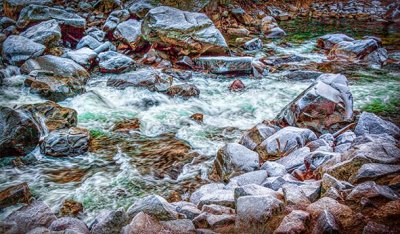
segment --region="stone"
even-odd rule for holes
[[[237,215],[236,220],[236,230],[241,231],[248,230],[245,232],[251,233],[257,230],[264,226],[272,217],[278,215],[282,213],[284,205],[281,201],[272,196],[245,196],[238,198],[236,206]]]
[[[52,19],[54,20],[50,20],[42,22],[29,28],[19,35],[27,38],[30,39],[35,42],[46,46],[47,47],[51,47],[52,45],[56,45],[60,40],[62,35],[61,34],[61,29],[58,24],[56,20]]]
[[[44,45],[37,43],[30,39],[21,36],[11,35],[2,43],[2,54],[3,58],[11,64],[19,66],[27,60],[31,58],[35,58],[43,54],[43,53],[46,48]]]
[[[340,135],[335,139],[336,145],[346,144],[348,143],[352,143],[356,137],[356,134],[354,132],[350,131],[347,131],[345,132]]]
[[[277,38],[281,38],[285,36],[286,36],[286,32],[282,29],[279,27],[275,27],[271,29],[266,36],[266,38],[273,39]]]
[[[201,54],[206,52],[211,53],[224,53],[228,48],[226,41],[218,29],[214,25],[212,21],[203,13],[188,12],[165,6],[160,6],[150,10],[145,17],[142,24],[142,31],[144,39],[152,43],[158,43],[181,48],[188,52],[182,52],[187,55],[188,53]]]
[[[337,44],[340,42],[345,41],[351,42],[355,40],[354,39],[344,34],[327,34],[317,39],[317,47],[322,48],[320,49],[330,50]]]
[[[66,53],[66,57],[73,60],[75,62],[87,69],[91,68],[93,65],[97,57],[97,53],[92,50],[92,49],[85,47],[72,51],[70,51]]]
[[[183,84],[170,86],[166,91],[166,94],[172,97],[178,96],[183,98],[198,97],[200,94],[200,90],[193,84],[188,84],[187,83]]]
[[[274,162],[278,163],[284,166],[287,172],[291,172],[297,168],[304,164],[304,160],[309,154],[310,156],[310,149],[307,147],[303,147],[294,151],[286,156],[282,157],[275,161]]]
[[[380,118],[374,114],[373,113],[363,112],[360,116],[357,124],[355,128],[354,133],[358,136],[360,136],[366,134],[381,134],[386,133],[398,139],[400,138],[400,128],[394,124],[388,121],[386,121]]]
[[[341,192],[348,189],[352,189],[354,186],[353,187],[350,183],[343,181],[341,181],[332,176],[327,173],[325,173],[322,177],[322,190],[323,192],[327,191],[331,187],[336,189],[336,190]]]
[[[22,111],[16,110],[6,107],[0,107],[0,157],[17,156],[24,156],[34,150],[39,142],[40,136],[40,132],[36,124],[31,120],[27,114]]]
[[[174,207],[170,204],[163,198],[157,195],[150,195],[138,200],[128,209],[127,213],[129,217],[135,217],[138,213],[143,212],[156,218],[159,220],[174,220],[178,218],[178,214]]]
[[[268,196],[270,195],[276,197],[274,198],[280,199],[282,198],[282,194],[273,190],[269,188],[264,187],[256,184],[248,184],[235,188],[234,190],[234,194],[235,200],[236,202],[238,198],[245,196]]]
[[[251,40],[246,42],[243,46],[244,49],[247,50],[251,51],[260,50],[263,48],[263,44],[261,40],[262,39],[256,38],[255,38]]]
[[[89,28],[84,32],[89,36],[90,36],[95,39],[99,42],[105,41],[104,40],[104,39],[106,35],[107,34],[103,31],[95,27],[91,27]]]
[[[125,226],[120,233],[125,234],[147,233],[161,233],[165,234],[167,233],[171,233],[171,230],[167,229],[167,228],[160,224],[160,222],[153,217],[143,212],[140,212],[135,216],[129,224],[129,225]]]
[[[140,1],[131,4],[128,9],[131,15],[136,17],[137,18],[141,19],[145,17],[148,12],[149,11],[156,6],[153,5],[153,2],[147,1]]]
[[[260,169],[262,170],[266,170],[267,173],[269,177],[273,177],[282,176],[286,174],[287,173],[286,170],[285,166],[276,162],[271,161],[267,161],[262,165]]]
[[[314,234],[331,233],[342,233],[342,228],[340,223],[335,219],[334,215],[327,210],[323,210],[318,217],[312,233]]]
[[[128,224],[129,220],[127,215],[125,211],[121,209],[114,211],[103,211],[99,213],[96,217],[94,222],[92,224],[90,229],[91,233],[102,234],[116,233],[120,233],[122,227]]]
[[[122,10],[118,10],[112,11],[106,20],[106,21],[104,24],[102,29],[106,32],[110,32],[110,33],[114,30],[115,30],[119,23],[123,22],[128,20],[130,16],[129,11],[126,9],[120,9]]]
[[[193,60],[196,66],[204,70],[206,70],[212,73],[219,74],[233,73],[238,74],[244,74],[251,73],[253,69],[252,65],[253,57],[237,57],[215,56],[211,56],[209,57],[198,57]]]
[[[119,24],[116,28],[113,33],[114,38],[115,38],[127,44],[134,50],[139,46],[140,39],[141,33],[141,22],[137,20],[133,19],[129,19],[129,20],[123,22]]]
[[[63,58],[51,55],[45,55],[40,57],[26,61],[21,67],[21,72],[24,74],[29,74],[33,71],[37,70],[41,70],[53,72],[54,76],[67,77],[73,77],[78,79],[84,82],[89,78],[89,74],[83,67],[72,60],[67,58]]]
[[[304,194],[308,199],[310,202],[314,202],[318,199],[319,199],[321,192],[321,181],[304,181],[304,183],[299,185]]]
[[[262,185],[263,186],[267,188],[273,189],[273,190],[277,191],[282,188],[283,185],[288,183],[292,184],[299,185],[303,184],[303,182],[297,180],[296,178],[289,174],[284,175],[286,176],[274,177],[270,177],[266,178]]]
[[[224,188],[224,184],[220,183],[210,183],[202,186],[190,195],[190,202],[197,205],[202,197],[209,193],[213,191],[222,189]]]
[[[192,115],[189,117],[199,123],[203,123],[204,115],[200,113],[196,113]]]
[[[129,57],[114,51],[106,51],[108,52],[103,52],[98,54],[99,63],[100,71],[103,73],[118,73],[126,69],[132,65],[133,64],[133,60]]]
[[[358,201],[359,201],[363,198],[369,198],[367,199],[376,198],[383,198],[389,200],[395,200],[399,199],[399,195],[387,186],[382,185],[378,185],[373,181],[369,181],[362,183],[353,188],[346,198],[347,200]]]
[[[53,0],[5,0],[4,2],[3,0],[4,14],[4,15],[13,19],[17,19],[21,10],[26,6],[28,6],[32,4],[41,5],[49,5],[53,4]]]
[[[215,190],[211,191],[200,198],[198,205],[198,208],[201,209],[204,205],[208,205],[212,204],[230,207],[233,208],[235,207],[234,192],[233,190],[229,190],[222,189],[218,190]]]
[[[245,87],[245,86],[241,80],[235,80],[235,82],[234,80],[230,86],[229,85],[229,90],[232,91],[240,91],[246,88]]]
[[[256,184],[261,185],[265,180],[268,176],[267,172],[264,170],[255,170],[257,171],[248,172],[241,175],[230,178],[230,181],[226,187],[231,188],[236,188],[237,186],[241,186],[251,184]]]
[[[293,211],[284,217],[282,221],[278,227],[273,233],[276,234],[280,234],[299,233],[303,233],[307,231],[310,223],[310,214],[304,211],[298,210],[293,210]]]
[[[112,131],[117,132],[128,132],[132,130],[140,130],[140,121],[138,118],[134,118],[132,119],[128,119],[117,122],[112,128]]]
[[[202,212],[204,212],[216,215],[229,214],[234,214],[236,213],[235,210],[229,207],[222,206],[213,204],[209,205],[204,205],[202,208]]]
[[[275,157],[279,158],[284,156],[284,155],[292,152],[297,149],[305,146],[309,142],[317,139],[316,135],[309,129],[292,127],[288,126],[278,131],[271,136],[264,140],[257,148],[257,152],[265,159],[271,157]]]
[[[35,228],[40,227],[49,227],[51,223],[57,219],[55,215],[54,215],[49,207],[44,203],[39,201],[35,201],[29,205],[21,207],[21,208],[13,212],[8,216],[4,220],[4,222],[16,222],[14,227],[15,233],[26,233]]]
[[[90,134],[86,129],[73,127],[74,128],[57,130],[53,131],[46,136],[40,146],[41,152],[45,155],[55,157],[72,157],[76,156],[81,155],[87,152],[89,147]]]
[[[189,202],[179,201],[181,202],[175,202],[170,204],[176,207],[176,211],[181,214],[185,215],[188,219],[192,220],[202,212],[197,208],[198,207],[194,204]]]
[[[350,143],[346,143],[344,144],[338,145],[334,147],[334,152],[339,153],[343,153],[347,151],[351,148],[352,144]]]
[[[158,84],[162,80],[158,79],[159,75],[157,71],[152,69],[141,69],[139,70],[125,73],[109,78],[107,82],[107,86],[111,86],[120,89],[124,89],[128,87],[146,87],[150,89],[154,89],[156,84]]]
[[[21,203],[29,204],[30,201],[32,197],[31,198],[31,193],[27,183],[26,182],[12,186],[10,186],[0,191],[0,209],[6,208],[6,207]]]
[[[67,199],[65,199],[59,212],[61,216],[76,216],[82,212],[83,212],[83,207],[82,203],[73,200]]]
[[[322,76],[322,72],[314,71],[296,70],[298,71],[292,71],[283,77],[287,78],[286,79],[298,81],[296,80],[313,80],[317,79],[321,74]]]
[[[352,120],[353,114],[353,100],[352,95],[348,87],[348,83],[345,76],[338,74],[323,74],[308,88],[282,110],[275,119],[278,122],[292,126],[308,128],[319,133],[336,132],[348,124]]]
[[[76,218],[66,217],[62,217],[58,219],[54,221],[53,221],[49,227],[49,230],[54,231],[74,232],[82,234],[89,234],[90,232],[88,228],[84,222]]]
[[[245,37],[250,35],[250,31],[248,29],[244,28],[228,28],[226,34],[231,38],[237,38],[238,40],[242,38],[239,37]]]
[[[76,46],[76,49],[80,49],[86,47],[90,48],[90,49],[94,50],[98,48],[103,44],[94,37],[90,35],[85,35],[87,36],[82,37]]]
[[[251,129],[246,131],[242,136],[239,142],[239,144],[243,145],[251,150],[255,150],[257,146],[261,143],[267,138],[271,136],[275,133],[281,129],[277,126],[268,124],[260,123]]]
[[[305,167],[308,171],[310,169],[313,171],[319,167],[323,165],[328,161],[333,158],[341,157],[339,153],[334,153],[323,151],[314,151],[305,157],[304,162]]]
[[[214,167],[217,173],[221,178],[221,179],[225,180],[241,173],[253,171],[259,168],[259,157],[257,153],[248,149],[240,144],[234,143],[228,143],[222,148],[218,151],[216,159],[214,162]]]
[[[400,171],[400,165],[393,165],[374,163],[366,163],[368,164],[364,164],[358,169],[357,173],[352,175],[349,179],[352,183],[358,183],[369,180],[378,180],[383,177],[393,175],[393,177],[399,173]]]
[[[171,230],[171,233],[181,233],[183,234],[194,233],[196,228],[195,227],[193,223],[190,219],[178,219],[180,220],[161,221],[160,223],[167,229]]]
[[[203,213],[202,213],[193,220],[193,224],[194,223],[196,227],[203,228],[210,228],[215,230],[216,229],[221,227],[225,227],[229,225],[233,225],[235,222],[235,215],[231,214],[226,214],[216,215],[205,212]]]
[[[286,205],[291,207],[294,209],[305,209],[310,203],[309,199],[307,197],[300,187],[296,185],[290,184],[286,184],[281,187],[283,188],[284,200]]]
[[[391,230],[391,228],[382,224],[377,223],[373,221],[369,221],[366,226],[365,226],[363,230],[363,234],[370,234],[383,233],[387,233],[394,234],[395,232]]]

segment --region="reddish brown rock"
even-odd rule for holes
[[[200,123],[204,122],[203,121],[204,115],[200,113],[197,113],[193,114],[190,118]]]
[[[64,201],[62,206],[60,210],[60,215],[63,216],[76,216],[81,212],[83,212],[83,205],[79,202],[72,200],[67,199],[67,200]]]
[[[236,80],[229,86],[229,90],[232,91],[240,91],[244,89],[245,87],[244,83],[240,80]]]
[[[30,190],[27,183],[25,181],[24,183],[9,187],[4,190],[0,191],[0,209],[13,205],[20,203],[29,203],[31,198],[31,195]]]
[[[128,132],[131,130],[136,130],[140,129],[140,121],[138,118],[134,118],[132,119],[123,120],[119,122],[118,122],[112,127],[112,131],[117,132]]]

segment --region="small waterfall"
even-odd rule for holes
[[[20,75],[21,73],[20,74],[20,69],[18,67],[14,66],[12,66],[10,65],[5,68],[0,70],[0,80],[2,80],[8,78],[12,77],[13,76]],[[0,82],[1,84],[1,81]]]

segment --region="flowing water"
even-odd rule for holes
[[[129,88],[121,90],[106,86],[106,80],[113,75],[93,75],[86,88],[86,93],[64,101],[59,104],[78,110],[78,125],[89,129],[99,145],[97,149],[87,154],[72,158],[52,158],[41,155],[38,148],[23,160],[26,166],[18,167],[12,166],[11,159],[1,159],[0,164],[2,172],[0,176],[0,189],[23,182],[28,182],[34,196],[50,205],[53,210],[57,211],[63,200],[68,198],[82,202],[85,208],[83,217],[88,223],[99,210],[123,207],[127,208],[139,197],[152,193],[170,196],[175,190],[184,198],[199,184],[206,179],[207,172],[211,167],[216,152],[224,143],[237,141],[243,131],[266,119],[272,119],[288,103],[312,83],[312,81],[290,81],[281,79],[285,71],[273,73],[264,79],[252,79],[248,77],[241,77],[247,88],[242,92],[230,92],[228,88],[233,79],[221,76],[212,78],[200,73],[194,73],[190,82],[196,85],[201,91],[199,98],[184,99],[174,98],[142,88]],[[372,82],[360,82],[350,81],[356,109],[376,98],[387,99],[399,96],[399,81],[395,79],[387,80],[376,80]],[[0,94],[0,105],[11,106],[45,101],[23,87],[24,76],[20,75],[6,79]],[[315,38],[310,38],[289,48],[282,47],[278,41],[269,43],[264,47],[278,54],[295,54],[308,58],[301,63],[320,63],[327,60],[324,54],[314,52]],[[116,121],[136,117],[141,121],[140,130],[130,135],[114,135],[110,129]],[[204,122],[201,124],[189,119],[193,113],[204,113]],[[16,207],[1,211],[0,220],[12,210]],[[187,155],[180,158],[175,162],[177,155]],[[183,173],[176,173],[175,168],[179,169]]]

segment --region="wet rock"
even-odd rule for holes
[[[69,217],[62,217],[52,222],[50,226],[49,225],[49,230],[54,231],[63,231],[68,233],[70,232],[74,233],[74,232],[82,234],[89,234],[90,232],[88,228],[84,222],[78,219]]]
[[[46,46],[47,47],[54,45],[61,39],[61,29],[58,24],[56,20],[48,20],[50,21],[45,21],[38,24],[29,28],[19,35],[28,38],[37,43],[39,43]]]
[[[234,80],[230,86],[229,85],[229,90],[232,91],[240,91],[246,88],[245,87],[245,86],[241,80],[235,80],[235,82]]]
[[[87,152],[89,146],[90,134],[86,129],[73,127],[69,129],[64,129],[52,131],[49,135],[45,137],[40,147],[42,153],[48,156],[57,157],[71,157],[81,155]]]
[[[261,50],[263,48],[263,44],[261,40],[259,38],[255,38],[251,40],[246,42],[243,46],[244,49],[251,51],[257,50]]]
[[[26,61],[21,67],[21,72],[24,74],[29,74],[33,71],[37,70],[41,70],[53,72],[55,76],[66,77],[74,77],[82,81],[86,81],[90,75],[83,67],[76,63],[72,60],[67,58],[63,58],[51,55],[45,55],[40,57]]]
[[[312,233],[314,234],[331,233],[342,233],[342,228],[340,223],[335,219],[334,215],[327,210],[323,210],[318,217]]]
[[[273,216],[281,214],[283,211],[284,204],[281,201],[272,196],[244,196],[239,198],[238,198],[236,206],[237,215],[235,224],[238,231],[245,231],[251,233],[257,230],[261,230],[262,227],[265,227],[265,225]]]
[[[317,139],[316,135],[309,129],[292,127],[285,127],[266,139],[257,147],[257,151],[263,158],[274,157],[281,157],[286,154],[290,153],[296,149],[303,147],[308,142]]]
[[[211,191],[200,198],[198,205],[198,208],[201,209],[204,205],[208,205],[212,204],[230,207],[233,208],[235,207],[234,195],[234,191],[232,190],[218,189],[220,190],[215,190]]]
[[[197,208],[198,207],[194,204],[189,202],[180,201],[182,202],[175,202],[170,204],[176,207],[176,211],[181,214],[185,215],[188,219],[192,220],[202,212]]]
[[[116,211],[104,211],[99,214],[96,218],[90,229],[91,233],[105,234],[114,233],[120,233],[122,227],[126,225],[129,221],[128,217],[125,211],[121,209],[120,209]]]
[[[38,201],[36,201],[31,204],[20,208],[12,213],[3,220],[6,222],[15,222],[14,228],[15,233],[26,233],[35,228],[40,227],[49,227],[52,222],[58,218],[54,215],[49,207],[45,203]]]
[[[61,216],[76,216],[80,213],[83,212],[83,205],[80,203],[76,201],[67,199],[66,201],[65,199],[59,212]]]
[[[197,228],[210,228],[215,230],[215,229],[232,225],[235,223],[235,215],[233,214],[224,214],[218,215],[212,214],[205,212],[203,212],[193,220],[193,222]]]
[[[281,38],[285,36],[286,36],[286,32],[282,29],[279,27],[275,27],[271,29],[266,36],[266,38],[272,39],[277,38]]]
[[[131,15],[136,17],[137,18],[141,19],[145,17],[148,12],[149,11],[156,6],[153,5],[153,2],[147,1],[140,1],[131,4],[128,9]]]
[[[253,68],[251,62],[252,64],[253,58],[251,57],[233,57],[218,56],[214,57],[201,57],[194,59],[194,64],[202,69],[210,71],[212,73],[218,74],[233,73],[237,74],[238,73],[251,73]]]
[[[103,42],[106,35],[107,34],[103,31],[95,27],[90,27],[92,28],[88,28],[85,32],[88,36],[90,36],[95,39],[99,42]]]
[[[141,22],[137,20],[133,19],[131,19],[118,24],[113,34],[114,38],[115,38],[125,43],[127,43],[134,51],[138,46],[140,41],[141,31]]]
[[[238,198],[245,196],[272,196],[278,199],[282,198],[282,194],[271,189],[255,184],[248,184],[235,188],[234,190],[234,194],[235,200],[236,202]]]
[[[283,190],[285,204],[290,207],[294,209],[305,209],[310,203],[309,199],[307,197],[299,186],[291,184],[286,184],[282,186]]]
[[[194,233],[196,228],[195,227],[192,221],[188,219],[178,219],[180,220],[162,221],[160,222],[165,228],[171,230],[171,233],[180,233],[185,234],[185,233],[189,234],[190,233]]]
[[[85,47],[82,48],[77,50],[67,52],[66,55],[67,58],[71,59],[75,62],[87,69],[91,68],[97,57],[97,53],[92,50],[92,49]]]
[[[35,93],[42,97],[52,101],[58,102],[85,92],[84,84],[76,78],[70,77],[61,77],[55,76],[50,72],[33,71],[30,76],[24,82],[25,86],[29,87],[31,93]]]
[[[240,144],[234,143],[229,143],[222,148],[218,151],[216,160],[214,162],[214,167],[218,175],[221,179],[226,180],[231,177],[235,175],[247,172],[253,171],[259,168],[259,157],[257,153],[248,149]]]
[[[127,213],[129,217],[133,217],[137,215],[138,213],[143,212],[152,216],[158,219],[159,220],[174,220],[178,218],[178,214],[174,207],[170,204],[163,198],[157,195],[150,195],[138,200],[128,209]]]
[[[271,161],[267,161],[262,165],[260,169],[262,170],[266,170],[267,173],[269,177],[283,176],[284,175],[287,173],[286,170],[285,166],[276,162]]]
[[[347,131],[337,137],[335,140],[336,141],[336,145],[346,144],[348,143],[352,143],[356,137],[356,134],[354,132],[350,131]]]
[[[27,114],[22,111],[16,110],[6,107],[0,107],[0,157],[15,156],[24,156],[32,151],[36,147],[39,142],[40,137],[40,133],[38,128],[36,124],[31,120]]]
[[[273,190],[277,191],[282,188],[283,185],[286,184],[291,184],[300,185],[304,183],[300,181],[296,179],[296,178],[289,174],[286,174],[286,175],[278,177],[270,177],[266,178],[262,185],[263,186],[267,188],[273,189]]]
[[[347,189],[350,189],[354,187],[349,183],[345,181],[341,181],[332,176],[327,173],[325,173],[322,177],[322,191],[324,192],[328,190],[332,187],[333,188],[337,189],[336,190],[341,192]]]
[[[298,210],[294,210],[286,216],[284,218],[277,229],[274,232],[274,234],[280,234],[299,233],[303,233],[307,231],[308,229],[310,221],[310,214],[304,211]]]
[[[305,157],[309,155],[310,155],[310,149],[307,147],[303,147],[294,151],[288,155],[277,160],[275,162],[285,166],[285,167],[288,173],[292,171],[298,167],[302,165],[303,165]]]
[[[400,172],[400,165],[393,165],[374,163],[369,163],[361,166],[361,167],[357,172],[357,173],[352,175],[349,179],[352,183],[359,183],[368,180],[378,180],[378,179],[383,177],[392,175],[392,177],[398,173]]]
[[[90,35],[87,35],[82,38],[81,39],[76,46],[76,49],[80,49],[86,47],[90,48],[90,49],[94,50],[98,48],[103,44],[94,37]]]
[[[20,184],[8,187],[0,192],[0,209],[6,208],[6,207],[20,203],[24,203],[28,204],[29,203],[31,199],[31,195],[30,190],[27,183],[25,182]]]
[[[201,198],[207,194],[213,191],[222,189],[224,188],[224,184],[220,183],[209,183],[211,184],[206,184],[202,186],[190,195],[190,202],[194,204],[198,204]]]
[[[328,34],[318,38],[317,43],[317,47],[327,50],[331,50],[335,45],[343,41],[347,41],[350,42],[354,41],[354,39],[344,34]]]
[[[107,86],[110,86],[122,89],[133,86],[134,87],[146,87],[150,89],[154,89],[155,85],[159,83],[158,74],[156,70],[148,69],[141,69],[136,71],[120,74],[122,75],[111,77],[107,82]]]
[[[142,26],[143,37],[152,43],[160,43],[169,46],[173,46],[181,48],[185,51],[184,54],[192,53],[201,54],[205,52],[214,53],[224,53],[228,47],[223,36],[206,15],[201,13],[188,12],[179,10],[171,7],[162,6],[151,9],[145,17]]]
[[[314,84],[313,84],[282,110],[280,114],[276,117],[276,120],[289,125],[293,126],[309,128],[320,133],[333,132],[339,130],[350,122],[353,116],[353,102],[352,95],[348,87],[347,80],[345,76],[338,74],[324,74],[319,77]]]
[[[143,212],[140,212],[135,216],[129,224],[122,229],[121,233],[124,234],[148,233],[169,233],[172,231],[160,224],[160,222],[153,217]]]
[[[386,121],[380,118],[374,114],[373,113],[363,112],[360,116],[354,132],[358,136],[366,134],[381,134],[386,133],[394,137],[395,138],[400,138],[400,128],[394,124],[388,121]]]
[[[132,130],[139,130],[140,128],[140,122],[138,118],[132,118],[134,119],[129,119],[118,122],[112,127],[112,131],[117,132],[128,132]]]
[[[112,51],[106,51],[108,52],[103,52],[98,55],[100,71],[104,73],[118,73],[126,69],[133,64],[133,60],[129,57],[119,53]]]
[[[233,38],[242,39],[241,37],[246,37],[250,35],[250,31],[248,29],[244,28],[228,28],[226,34],[227,34],[229,38]]]
[[[11,64],[20,66],[23,63],[28,59],[37,57],[43,54],[46,47],[44,45],[37,43],[30,39],[20,36],[13,35],[8,37],[3,43],[2,46],[2,54],[3,58]]]
[[[202,208],[202,212],[206,212],[212,214],[218,215],[225,214],[234,214],[236,213],[235,210],[229,207],[222,206],[213,204],[209,205],[204,205]]]
[[[399,195],[387,186],[379,185],[378,185],[373,181],[367,181],[356,186],[350,193],[346,198],[348,200],[359,201],[363,198],[369,198],[367,199],[376,198],[383,198],[389,200],[395,200],[399,199]]]
[[[318,199],[319,199],[321,192],[321,181],[313,181],[307,180],[309,181],[304,181],[304,183],[299,185],[300,188],[303,192],[310,202],[314,202]]]
[[[239,142],[239,144],[241,144],[245,146],[251,150],[253,150],[262,142],[267,138],[271,136],[275,133],[280,129],[278,126],[268,124],[260,123],[251,129],[245,132],[242,136]]]
[[[269,16],[265,16],[261,21],[261,32],[268,38],[279,38],[285,36],[286,34],[278,25],[273,17]]]
[[[230,182],[225,186],[228,188],[235,188],[238,186],[246,185],[251,184],[256,184],[261,185],[268,176],[267,172],[264,170],[257,170],[255,171],[249,172],[230,178]]]
[[[166,94],[172,97],[179,96],[184,98],[197,97],[200,95],[200,90],[193,84],[183,84],[179,85],[174,85],[168,88],[166,92]]]
[[[251,25],[254,21],[255,20],[240,7],[236,7],[232,9],[231,8],[230,12],[235,19],[240,23],[246,25]]]
[[[17,19],[21,10],[26,6],[28,6],[32,4],[43,5],[49,5],[53,4],[53,0],[6,0],[4,1],[3,2],[4,12],[5,16],[9,17],[13,19]]]
[[[312,141],[307,144],[306,147],[310,148],[311,153],[312,152],[315,151],[319,151],[318,150],[322,151],[326,151],[331,152],[332,150],[330,144],[328,143],[323,139],[318,139],[313,141]],[[321,149],[330,149],[328,150],[320,150]]]
[[[200,113],[196,113],[192,115],[191,114],[190,118],[200,123],[204,122],[203,121],[204,115]]]

